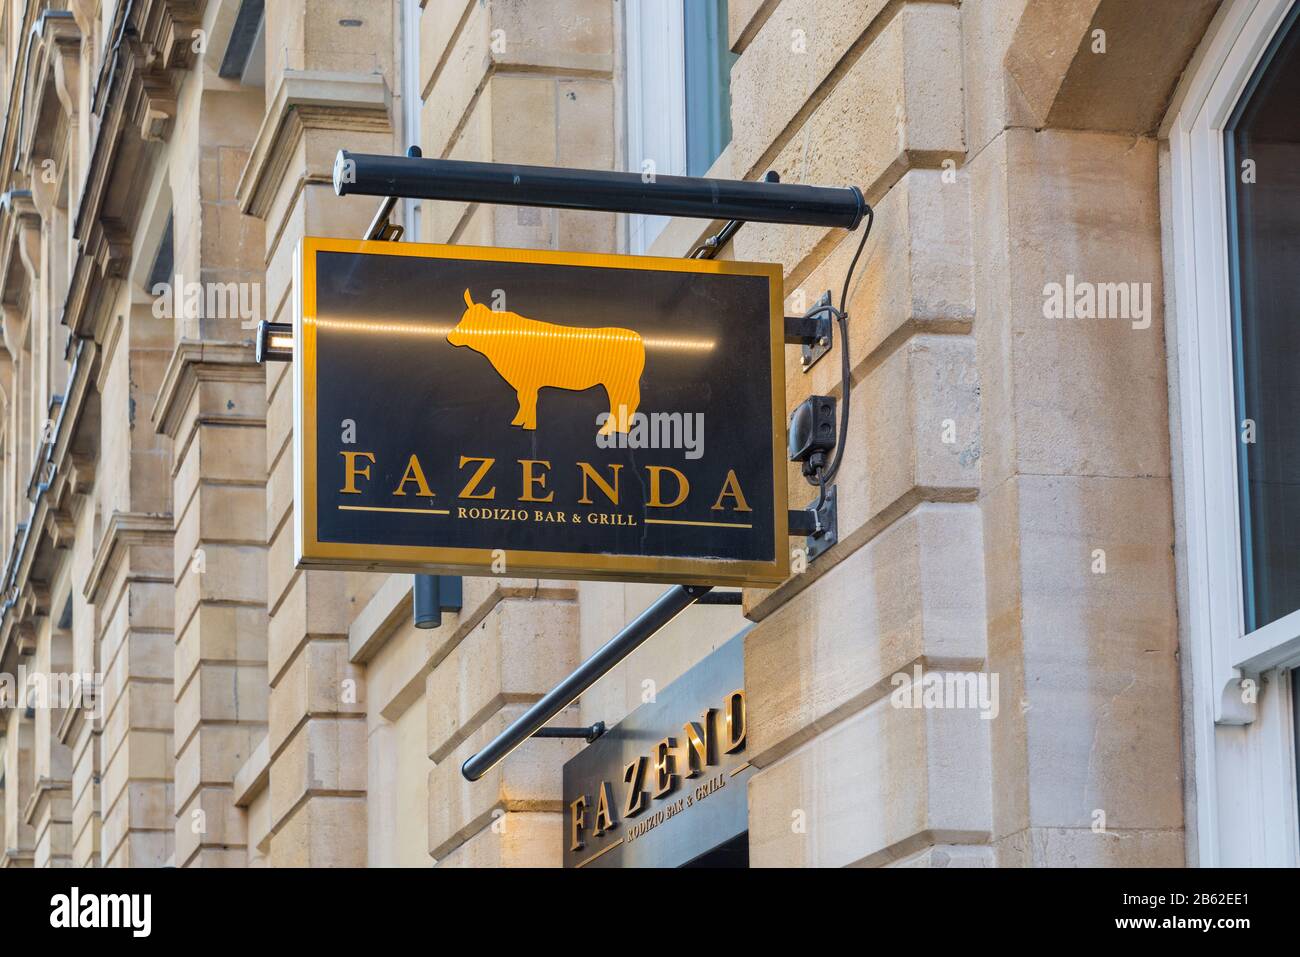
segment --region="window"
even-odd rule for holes
[[[1244,628],[1248,634],[1300,608],[1300,433],[1295,426],[1300,420],[1300,321],[1300,175],[1300,27],[1295,9],[1277,35],[1231,115],[1224,132],[1228,245],[1236,409],[1241,432],[1237,461],[1242,557]]]
[[[728,48],[727,0],[628,0],[625,17],[627,61],[627,168],[648,178],[657,175],[705,175],[731,138],[729,75],[735,57]],[[668,217],[632,215],[629,219],[629,251],[643,254],[666,225]]]
[[[1236,455],[1240,538],[1243,629],[1249,641],[1262,634],[1279,642],[1283,658],[1296,659],[1290,652],[1300,633],[1300,435],[1295,426],[1300,410],[1300,322],[1300,274],[1295,265],[1300,259],[1300,111],[1300,4],[1296,4],[1282,23],[1252,74],[1224,128],[1225,203],[1235,409],[1240,427]],[[1291,785],[1300,786],[1295,749],[1300,723],[1295,686],[1300,667],[1275,673],[1279,696],[1290,699],[1291,723]],[[1293,822],[1300,829],[1300,816],[1292,812]]]
[[[727,5],[726,0],[685,3],[684,16],[686,130],[686,175],[701,176],[706,173],[731,139],[729,76],[735,56],[728,50]]]
[[[401,0],[401,45],[402,53],[401,76],[401,101],[403,145],[402,152],[408,147],[420,145],[421,76],[419,67],[421,0]],[[421,218],[422,204],[420,200],[403,199],[404,240],[417,242],[421,240]]]
[[[1294,265],[1300,249],[1300,128],[1293,105],[1300,90],[1300,38],[1296,0],[1227,0],[1178,90],[1167,126],[1170,150],[1168,187],[1171,213],[1168,261],[1173,280],[1166,329],[1173,346],[1171,381],[1177,383],[1175,450],[1184,533],[1179,616],[1191,667],[1188,713],[1195,741],[1188,777],[1195,782],[1195,845],[1201,866],[1300,865],[1296,767],[1297,697],[1292,687],[1300,657],[1300,434],[1285,420],[1300,413],[1300,394],[1292,371],[1300,359],[1300,280]]]

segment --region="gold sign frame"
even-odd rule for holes
[[[298,568],[480,575],[491,575],[495,549],[320,541],[317,536],[317,308],[316,253],[323,252],[697,273],[763,276],[769,280],[769,336],[773,502],[773,561],[672,557],[515,550],[503,550],[510,576],[711,585],[773,587],[789,577],[787,464],[785,460],[785,391],[783,274],[779,264],[487,247],[304,237],[295,251],[293,301],[295,356],[292,364],[295,558]]]

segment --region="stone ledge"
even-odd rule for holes
[[[574,583],[547,579],[525,579],[466,577],[464,581],[464,604],[454,628],[433,649],[431,663],[435,668],[503,601],[520,599],[537,600],[575,601],[578,593]]]
[[[750,850],[752,866],[874,866],[906,858],[932,844],[990,845],[993,831],[993,788],[990,721],[982,720],[973,709],[896,708],[883,700],[816,737],[775,764],[757,771],[748,783],[751,814]],[[800,832],[791,827],[797,813],[805,826]]]
[[[14,848],[6,848],[0,856],[0,868],[28,868],[33,867],[34,857],[34,850]]]
[[[989,868],[996,867],[998,863],[996,851],[991,847],[980,845],[965,845],[934,843],[927,846],[921,851],[903,858],[890,861],[886,866],[897,868]]]
[[[910,674],[917,663],[926,671],[978,672],[987,656],[982,514],[978,505],[922,503],[830,571],[821,586],[803,592],[752,628],[744,639],[746,686],[750,693],[749,742],[751,763],[766,767],[805,742],[891,694],[897,674]],[[870,589],[854,589],[854,582],[872,582]]]
[[[255,748],[247,761],[236,773],[233,780],[233,804],[238,807],[248,808],[258,796],[265,791],[269,783],[270,761],[269,737],[265,737]]]
[[[175,440],[177,428],[190,400],[202,381],[263,381],[264,371],[255,361],[253,340],[235,341],[210,341],[182,339],[177,344],[167,365],[151,415],[156,432]]]
[[[366,799],[368,780],[366,715],[338,715],[315,716],[301,724],[272,758],[269,789],[271,831],[279,834],[289,819],[318,798]],[[363,841],[366,833],[363,825],[359,836]]]
[[[771,16],[779,4],[779,0],[732,0],[728,5],[728,38],[729,50],[738,55],[742,54]]]
[[[999,865],[1005,867],[1157,867],[1180,868],[1186,866],[1185,836],[1182,828],[1121,829],[1116,827],[1097,832],[1090,828],[1030,827],[999,839],[995,845]]]
[[[431,670],[426,687],[428,722],[428,756],[438,763],[508,704],[529,703],[542,697],[578,663],[578,607],[574,601],[537,601],[513,599],[505,601]]]
[[[84,695],[84,686],[78,681],[74,700],[70,702],[58,726],[55,730],[55,740],[71,748],[75,745],[86,722]],[[94,719],[91,717],[92,731],[96,731],[93,727]]]
[[[270,104],[237,188],[237,197],[240,211],[263,219],[270,208],[271,199],[290,167],[291,154],[306,129],[372,132],[388,132],[391,128],[390,114],[391,96],[382,75],[286,70]],[[330,175],[306,171],[301,174],[305,180],[326,183],[330,182]]]
[[[561,845],[555,838],[565,825],[565,814],[553,811],[512,811],[504,813],[499,819],[500,827],[485,827],[438,860],[436,866],[444,868],[562,867]]]
[[[94,556],[82,594],[90,604],[100,604],[102,587],[109,581],[109,573],[121,558],[123,551],[135,546],[170,546],[173,539],[173,520],[170,513],[155,514],[114,511],[109,519],[103,535],[94,550]]]
[[[406,574],[391,574],[351,623],[348,630],[348,642],[349,660],[357,664],[363,664],[371,660],[388,641],[404,617],[413,610],[413,577]],[[454,613],[447,613],[455,618]]]
[[[436,859],[443,859],[492,824],[495,812],[559,812],[563,808],[559,773],[561,766],[581,749],[582,741],[561,739],[530,739],[506,757],[476,782],[465,781],[460,770],[464,761],[520,715],[527,705],[512,703],[500,709],[463,741],[429,772],[428,832],[429,852]],[[577,710],[572,708],[555,716],[555,725],[572,725],[578,722]]]
[[[70,808],[71,790],[72,784],[70,780],[53,780],[43,776],[35,784],[31,795],[26,805],[22,810],[24,823],[34,827],[42,809],[62,795],[69,800],[69,812]]]

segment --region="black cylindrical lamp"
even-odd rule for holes
[[[415,574],[413,578],[413,623],[417,629],[433,629],[441,627],[443,606],[439,575]]]

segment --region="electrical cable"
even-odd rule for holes
[[[846,272],[838,309],[831,307],[840,329],[841,372],[841,402],[839,435],[833,459],[819,476],[823,496],[825,485],[833,479],[840,466],[846,442],[850,407],[851,377],[851,366],[849,352],[846,304],[851,280],[872,228],[875,211],[868,205],[866,212],[862,238]],[[822,499],[819,495],[819,507]]]

